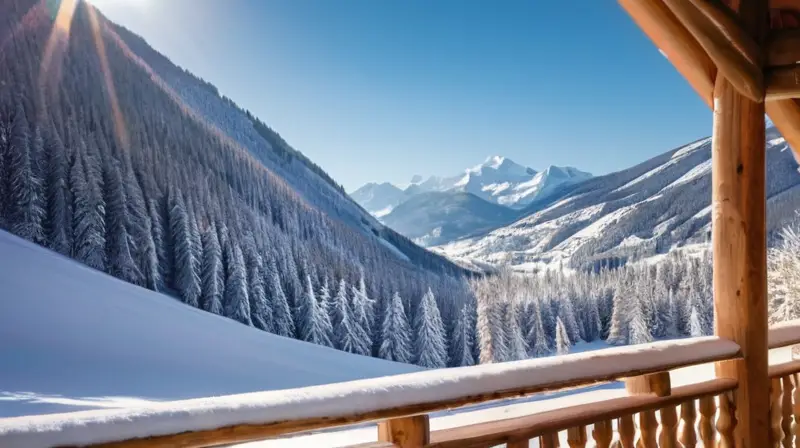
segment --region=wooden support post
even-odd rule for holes
[[[657,373],[644,375],[625,379],[625,383],[626,391],[631,395],[642,395],[653,394],[659,397],[669,396],[671,392],[671,384],[669,372],[659,372]]]
[[[429,420],[427,415],[415,416],[381,421],[378,425],[378,440],[382,442],[388,442],[392,443],[399,448],[421,448],[427,445],[430,441]]]
[[[712,235],[713,242],[715,334],[738,343],[742,349],[743,360],[716,363],[716,375],[722,378],[736,378],[739,383],[731,404],[735,404],[734,446],[748,448],[762,446],[769,437],[769,396],[766,283],[766,231],[765,142],[764,104],[753,101],[738,93],[726,78],[717,77],[714,94],[714,121],[712,139]],[[762,42],[767,23],[767,0],[741,0],[739,13],[745,28],[757,42]]]

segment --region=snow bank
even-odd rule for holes
[[[77,445],[115,441],[139,437],[212,429],[237,424],[263,424],[282,421],[344,416],[405,406],[437,403],[469,396],[548,385],[608,378],[622,372],[649,370],[657,366],[667,366],[706,361],[712,358],[735,356],[739,351],[738,344],[715,337],[703,337],[616,348],[556,357],[451,369],[425,371],[401,375],[304,388],[160,403],[145,407],[110,411],[91,411],[0,420],[0,445],[33,447],[58,445]]]
[[[185,305],[169,297],[125,283],[0,231],[0,418],[36,414],[103,408],[126,408],[166,401],[298,387],[417,371],[417,367],[349,354],[331,349],[273,335]],[[0,441],[0,446],[7,447],[9,442]]]

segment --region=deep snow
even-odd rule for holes
[[[129,407],[161,401],[299,387],[416,371],[416,367],[360,356],[273,335],[185,305],[170,297],[122,282],[4,232],[0,231],[0,417],[73,411],[85,409]]]

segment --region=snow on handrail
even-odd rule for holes
[[[87,445],[161,436],[168,436],[169,442],[161,446],[177,446],[180,438],[197,441],[204,431],[218,443],[241,442],[308,430],[425,413],[477,403],[605,382],[638,375],[739,357],[740,347],[731,341],[711,336],[613,348],[562,356],[448,369],[433,370],[319,386],[160,403],[140,408],[86,411],[63,414],[32,416],[0,420],[0,445],[34,447],[58,445]],[[150,438],[143,446],[156,442]]]
[[[800,344],[800,319],[798,319],[779,323],[771,326],[770,326],[768,334],[768,347],[771,349],[789,346],[791,345]]]

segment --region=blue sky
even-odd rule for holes
[[[415,174],[453,174],[497,153],[539,170],[549,165],[571,165],[598,175],[620,169],[710,133],[711,112],[614,0],[579,0],[569,8],[559,8],[562,2],[538,0],[378,0],[91,0],[110,18],[143,36],[151,45],[177,63],[216,85],[220,91],[264,120],[294,146],[323,167],[350,191],[368,181],[406,182]]]

